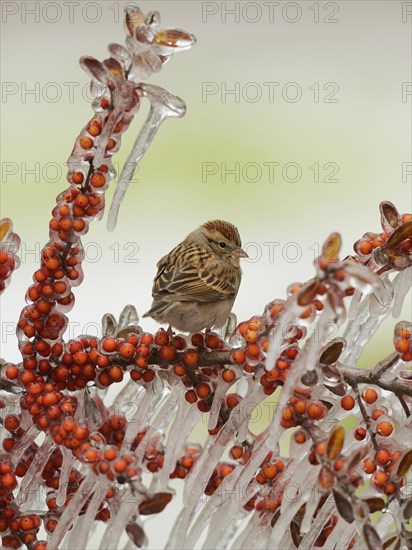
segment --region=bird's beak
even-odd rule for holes
[[[234,255],[239,258],[246,258],[250,257],[248,255],[242,248],[239,247],[234,250]]]

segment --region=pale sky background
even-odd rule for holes
[[[243,263],[243,280],[234,309],[240,320],[261,313],[266,303],[277,297],[284,298],[287,285],[313,277],[313,257],[330,232],[339,230],[343,239],[343,256],[351,253],[353,243],[367,231],[380,232],[378,204],[383,200],[390,200],[403,212],[411,211],[411,144],[410,121],[412,99],[410,3],[394,1],[288,2],[212,2],[170,0],[138,3],[143,10],[159,9],[163,27],[181,27],[195,34],[198,42],[192,50],[175,55],[150,82],[164,87],[184,99],[188,109],[184,119],[167,121],[152,144],[126,197],[115,232],[107,233],[104,221],[93,224],[83,240],[88,260],[84,262],[85,282],[76,291],[76,304],[70,315],[70,338],[85,331],[96,334],[102,315],[109,311],[117,317],[123,306],[133,302],[141,315],[149,308],[156,261],[200,223],[219,217],[236,223],[251,259]],[[1,216],[9,216],[22,240],[22,265],[1,301],[2,329],[1,356],[8,360],[19,360],[13,327],[24,304],[24,293],[38,264],[40,248],[48,239],[48,223],[56,194],[66,188],[65,165],[76,137],[93,113],[87,96],[88,78],[77,63],[80,56],[86,54],[104,59],[108,41],[123,43],[122,11],[126,2],[108,1],[93,2],[2,2],[1,63],[2,94],[1,105]],[[361,364],[368,367],[392,350],[393,321],[388,320],[366,351]],[[121,168],[147,111],[146,105],[136,117],[114,162]],[[156,322],[144,318],[144,329],[155,330]],[[410,318],[410,297],[402,318]],[[107,193],[108,206],[113,192],[113,184]],[[274,177],[270,178],[269,166],[275,167]],[[236,14],[224,13],[225,6]]]

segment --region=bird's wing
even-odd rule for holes
[[[161,259],[158,263],[158,272],[154,281],[153,290],[153,296],[160,297],[167,295],[173,296],[182,301],[188,301],[211,302],[236,296],[240,280],[239,273],[231,266],[219,261],[215,261],[206,253],[194,246],[186,249],[184,254],[180,254],[178,249],[174,249],[171,253]]]

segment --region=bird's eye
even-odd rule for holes
[[[219,245],[221,248],[225,248],[226,247],[226,243],[224,242],[220,242]]]

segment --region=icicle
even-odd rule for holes
[[[228,385],[221,380],[218,384],[214,395],[212,404],[211,409],[209,414],[208,429],[210,430],[215,428],[217,424],[222,401],[228,389]]]
[[[356,523],[348,524],[341,516],[337,515],[338,519],[338,523],[334,527],[331,533],[322,547],[322,550],[333,550],[336,548],[347,548],[350,541],[356,532]]]
[[[265,370],[270,372],[275,367],[275,360],[280,353],[280,348],[283,342],[286,327],[295,320],[297,315],[302,308],[297,305],[295,296],[291,296],[287,301],[284,309],[280,315],[278,323],[271,333],[269,338],[270,344],[265,363]]]
[[[216,464],[219,460],[226,446],[233,438],[244,423],[248,424],[252,411],[251,405],[259,403],[264,399],[264,393],[262,387],[258,382],[252,393],[244,398],[240,402],[232,411],[228,421],[214,438],[209,440],[209,444],[204,445],[203,449],[188,477],[185,485],[184,494],[184,500],[185,506],[188,505],[189,498],[194,498],[195,490],[195,486],[202,488],[206,485],[211,475]]]
[[[24,454],[30,446],[36,439],[40,432],[33,423],[24,434],[13,449],[10,455],[10,459],[13,465],[16,466]]]
[[[302,520],[301,529],[301,533],[304,534],[309,532],[311,527],[314,513],[319,504],[319,496],[315,490],[310,495],[306,503],[305,512]]]
[[[108,230],[113,231],[116,225],[119,208],[121,204],[134,173],[137,165],[144,155],[149,146],[153,140],[161,124],[169,117],[182,117],[186,111],[186,104],[179,98],[157,86],[145,84],[141,84],[140,86],[144,96],[148,97],[151,103],[150,112],[137,137],[131,152],[123,167],[112,201],[109,213],[107,225]]]
[[[98,477],[91,471],[84,479],[62,514],[54,531],[51,535],[47,543],[47,550],[57,550],[63,538],[69,530],[89,497],[94,491],[98,483]],[[84,545],[84,541],[78,540],[75,547],[81,549]]]
[[[252,479],[255,473],[267,454],[278,446],[279,438],[283,431],[281,427],[280,419],[282,411],[288,400],[291,393],[305,371],[312,365],[326,338],[328,337],[329,321],[334,318],[334,313],[331,307],[327,304],[318,322],[319,330],[319,335],[315,333],[307,340],[302,351],[299,355],[287,378],[279,399],[278,405],[272,422],[267,433],[261,443],[253,453],[251,458],[244,468],[240,472],[240,474],[234,482],[238,483],[241,488],[246,487]],[[229,517],[236,513],[236,510],[242,506],[247,500],[247,494],[242,494],[241,498],[236,500],[233,494],[227,494],[226,516]],[[213,534],[217,541],[221,535],[222,526],[215,526]]]
[[[349,308],[348,313],[348,319],[351,320],[356,319],[356,318],[358,314],[361,301],[363,295],[361,291],[357,289],[356,289],[352,297]]]
[[[114,413],[118,414],[122,414],[126,415],[130,410],[132,404],[134,408],[138,407],[140,402],[143,398],[145,394],[145,388],[134,381],[130,380],[122,389],[117,395],[114,400],[110,408]]]
[[[328,521],[335,509],[335,501],[331,493],[318,513],[312,524],[310,531],[305,535],[300,544],[299,550],[311,550],[314,546],[315,542],[322,530],[326,522]]]
[[[143,460],[147,447],[155,434],[163,434],[170,422],[176,409],[176,402],[178,399],[178,395],[169,393],[169,397],[168,398],[154,420],[147,429],[146,433],[140,442],[135,452],[135,457],[138,465]]]
[[[120,539],[132,515],[137,513],[138,507],[141,501],[146,498],[144,494],[137,492],[133,493],[133,488],[124,494],[122,502],[117,512],[116,516],[112,518],[107,528],[101,544],[98,550],[118,550]]]
[[[38,484],[41,479],[41,475],[48,460],[53,451],[56,447],[56,445],[51,437],[50,438],[46,438],[35,454],[32,462],[24,477],[20,486],[19,492],[16,498],[16,504],[19,506],[26,502],[31,493],[33,494],[31,490],[33,486]]]
[[[79,516],[68,537],[67,548],[86,548],[90,530],[95,520],[95,518],[100,506],[104,502],[108,488],[110,487],[110,482],[107,478],[100,481],[96,488],[88,505],[86,512],[84,516]]]
[[[62,446],[61,451],[63,455],[63,459],[61,469],[59,480],[59,486],[56,501],[57,506],[61,506],[65,504],[67,493],[68,480],[70,475],[71,469],[74,462],[74,457],[70,450]]]
[[[357,318],[350,321],[347,325],[344,332],[343,337],[348,344],[341,354],[340,361],[349,366],[355,366],[368,341],[370,340],[386,317],[388,316],[391,310],[391,302],[383,308],[374,297],[374,300],[379,308],[379,315],[372,316],[370,310],[370,305],[373,294],[364,299],[360,306],[358,313]],[[385,285],[391,295],[390,283],[389,280],[385,280]]]
[[[251,512],[252,518],[247,524],[247,528],[242,531],[241,536],[236,539],[233,543],[231,547],[233,550],[237,550],[240,548],[253,549],[257,548],[256,543],[258,537],[259,529],[259,513]]]
[[[209,522],[212,511],[213,495],[208,498],[206,502],[203,506],[200,512],[197,516],[189,532],[186,540],[187,548],[193,548],[204,530],[207,526]]]
[[[150,423],[150,409],[154,412],[155,408],[159,406],[159,402],[167,395],[170,393],[170,389],[164,389],[163,393],[157,394],[153,393],[150,386],[148,386],[143,397],[140,401],[132,418],[128,422],[128,423],[122,447],[122,452],[126,452],[129,451],[134,440],[140,429],[144,428],[144,425]]]
[[[252,512],[246,516],[249,521],[247,521],[238,535],[232,542],[231,547],[230,545],[231,550],[237,550],[243,548],[249,549],[254,546],[249,543],[248,539],[251,533],[254,533],[258,526],[260,519],[258,514]]]
[[[201,413],[197,409],[193,411],[193,406],[185,401],[180,401],[178,412],[168,435],[167,444],[165,447],[165,452],[163,464],[159,477],[158,486],[160,489],[167,486],[169,479],[169,475],[173,470],[181,452],[185,442],[200,417]],[[182,392],[183,395],[183,387]]]
[[[412,284],[412,265],[410,267],[397,274],[393,281],[394,294],[394,302],[392,310],[392,317],[397,318],[400,316],[405,296],[406,296],[410,289]]]

